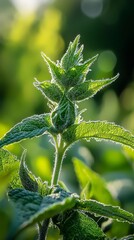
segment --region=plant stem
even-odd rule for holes
[[[46,240],[48,228],[50,220],[51,219],[48,219],[44,220],[42,225],[40,226],[39,231],[39,240]]]
[[[53,185],[57,185],[58,183],[59,178],[61,170],[62,164],[63,159],[65,150],[63,147],[63,143],[61,137],[60,135],[58,141],[56,138],[55,141],[56,152],[55,159],[53,173],[52,177],[51,186],[52,187]]]
[[[53,185],[57,185],[58,183],[59,178],[61,170],[63,158],[64,157],[65,149],[63,146],[63,141],[62,143],[61,139],[62,141],[61,136],[59,136],[53,140],[55,140],[55,146],[56,150],[55,157],[54,167],[52,177],[51,184],[51,188]],[[46,240],[48,227],[49,225],[50,219],[46,219],[40,227],[39,232],[39,240]]]

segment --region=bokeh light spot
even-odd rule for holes
[[[117,60],[116,55],[112,52],[114,51],[107,50],[105,51],[103,51],[100,55],[98,59],[98,66],[101,71],[105,72],[109,72],[113,71],[114,68],[116,64]]]
[[[121,102],[125,110],[131,111],[132,110],[133,112],[134,108],[134,86],[132,85],[131,85],[128,87],[122,92],[121,97]]]
[[[101,15],[101,14],[103,10],[103,0],[83,0],[81,4],[81,8],[84,14],[89,17],[91,18],[95,18]]]
[[[25,0],[11,0],[11,1],[14,5],[18,11],[24,14],[30,13],[36,11],[37,8],[41,6],[41,5],[45,3],[49,3],[53,1],[51,0],[37,0],[39,1],[35,0],[27,0],[29,1]]]
[[[51,168],[50,160],[48,158],[41,156],[40,156],[36,158],[34,162],[34,166],[37,177],[38,175],[44,180],[49,180],[51,176],[52,173]]]

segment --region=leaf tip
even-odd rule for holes
[[[41,55],[44,60],[47,61],[48,57],[46,55],[43,51],[41,51]]]

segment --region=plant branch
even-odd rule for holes
[[[51,186],[56,185],[57,185],[59,178],[61,170],[62,164],[63,159],[66,147],[65,149],[63,146],[64,144],[62,140],[60,135],[58,136],[56,137],[58,138],[54,138],[56,151],[55,155],[55,159],[53,173],[52,177]],[[46,240],[48,227],[49,225],[50,219],[46,219],[46,221],[45,219],[43,223],[39,228],[39,240]]]
[[[59,178],[61,170],[63,160],[65,151],[65,148],[63,146],[64,144],[60,135],[56,138],[58,139],[54,139],[55,141],[55,149],[56,147],[55,159],[53,172],[51,184],[51,188],[53,185],[57,185]]]
[[[39,240],[46,240],[48,228],[50,220],[51,219],[48,219],[44,220],[42,225],[40,226],[39,227]]]

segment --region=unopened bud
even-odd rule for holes
[[[76,115],[75,112],[75,105],[64,95],[59,104],[53,112],[52,115],[52,122],[54,126],[58,132],[61,132],[68,127],[74,123]]]

